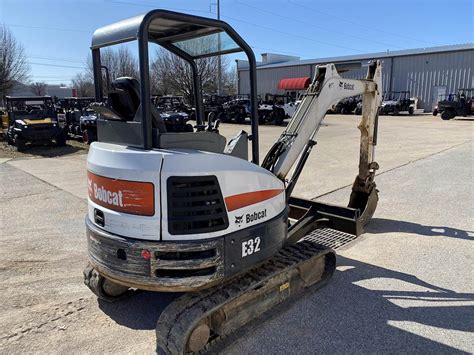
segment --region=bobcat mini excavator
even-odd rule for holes
[[[314,289],[324,284],[335,270],[335,252],[320,242],[325,238],[361,234],[364,226],[374,213],[378,199],[374,178],[377,164],[374,160],[374,147],[376,143],[377,110],[381,100],[381,66],[378,61],[369,63],[366,80],[344,79],[337,73],[349,68],[332,64],[317,66],[313,80],[286,129],[259,166],[259,152],[255,56],[247,43],[226,22],[162,10],[155,10],[96,30],[91,41],[95,84],[98,140],[91,145],[87,161],[88,195],[87,235],[90,264],[84,269],[85,283],[101,300],[116,301],[134,289],[164,292],[184,292],[161,313],[156,328],[158,352],[176,354],[205,351],[220,340],[275,306],[313,285]],[[343,98],[356,95],[363,96],[359,168],[347,208],[293,197],[292,192],[315,143],[315,137],[327,110]],[[243,51],[248,58],[251,111],[251,136],[243,131],[228,142],[218,131],[218,122],[205,122],[197,59]],[[150,103],[149,46],[153,42],[188,62],[193,74],[193,89],[196,108],[196,124],[191,132],[164,120]],[[140,79],[124,77],[114,80],[107,91],[108,99],[105,106],[101,70],[101,48],[131,41],[138,41]],[[249,140],[251,144],[251,161],[247,161]]]

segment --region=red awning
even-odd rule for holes
[[[310,83],[310,77],[303,77],[299,78],[293,78],[281,79],[278,85],[278,89],[285,90],[302,90],[307,89]]]

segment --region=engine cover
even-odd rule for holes
[[[284,184],[269,171],[242,159],[226,155],[193,150],[164,150],[156,149],[148,151],[108,143],[96,142],[91,145],[87,161],[88,177],[88,193],[89,219],[98,227],[108,232],[124,237],[147,240],[179,241],[216,238],[267,222],[279,215],[286,209]]]

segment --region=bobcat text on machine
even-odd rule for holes
[[[260,165],[256,84],[256,61],[251,48],[226,22],[162,10],[156,10],[98,29],[92,38],[92,54],[97,102],[104,102],[101,69],[101,48],[130,41],[137,41],[140,69],[140,78],[120,78],[112,81],[106,105],[98,104],[93,107],[100,114],[97,121],[98,141],[91,145],[87,161],[88,194],[87,237],[90,262],[84,271],[85,283],[99,298],[109,301],[120,299],[132,288],[164,292],[185,292],[163,310],[157,324],[157,350],[161,353],[185,353],[206,350],[225,336],[311,285],[321,286],[330,278],[335,268],[335,252],[318,242],[329,232],[334,236],[360,235],[374,212],[378,199],[374,178],[377,164],[374,160],[374,147],[376,143],[377,110],[380,103],[381,67],[379,62],[370,63],[366,80],[343,79],[334,64],[316,66],[315,76],[289,124]],[[355,179],[347,208],[293,197],[292,192],[305,163],[315,143],[314,139],[327,110],[341,99],[359,94],[363,96],[359,171]],[[201,88],[196,59],[244,51],[249,63],[251,136],[243,131],[227,143],[225,137],[219,134],[218,122],[205,122]],[[193,90],[196,107],[196,125],[191,133],[165,123],[150,103],[149,46],[151,42],[160,45],[189,63],[193,76]],[[251,144],[251,161],[247,161],[249,140]]]

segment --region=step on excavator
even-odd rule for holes
[[[222,21],[162,10],[153,11],[106,26],[95,31],[91,45],[95,83],[98,141],[92,144],[87,158],[88,208],[86,222],[89,262],[84,271],[85,283],[100,299],[112,302],[122,298],[134,289],[162,292],[182,292],[160,315],[156,326],[157,352],[167,354],[197,353],[209,350],[220,341],[282,302],[288,302],[310,286],[313,291],[331,279],[337,263],[333,246],[349,236],[358,237],[374,213],[378,199],[374,176],[378,166],[374,159],[377,130],[377,114],[381,99],[381,63],[377,61],[368,63],[366,80],[343,79],[339,74],[350,69],[352,65],[317,65],[313,80],[286,129],[259,165],[258,107],[255,57],[250,47],[231,26]],[[292,193],[310,153],[316,143],[315,138],[327,110],[344,98],[362,94],[363,101],[359,166],[347,207],[293,197]],[[203,58],[243,51],[249,62],[248,79],[251,107],[251,134],[242,131],[228,142],[219,132],[219,121],[205,120],[200,80],[196,61]],[[196,109],[196,124],[191,132],[165,123],[150,102],[149,47],[153,43],[168,50],[188,63],[193,75],[193,90]],[[100,49],[130,41],[138,42],[140,78],[117,78],[104,90]]]

